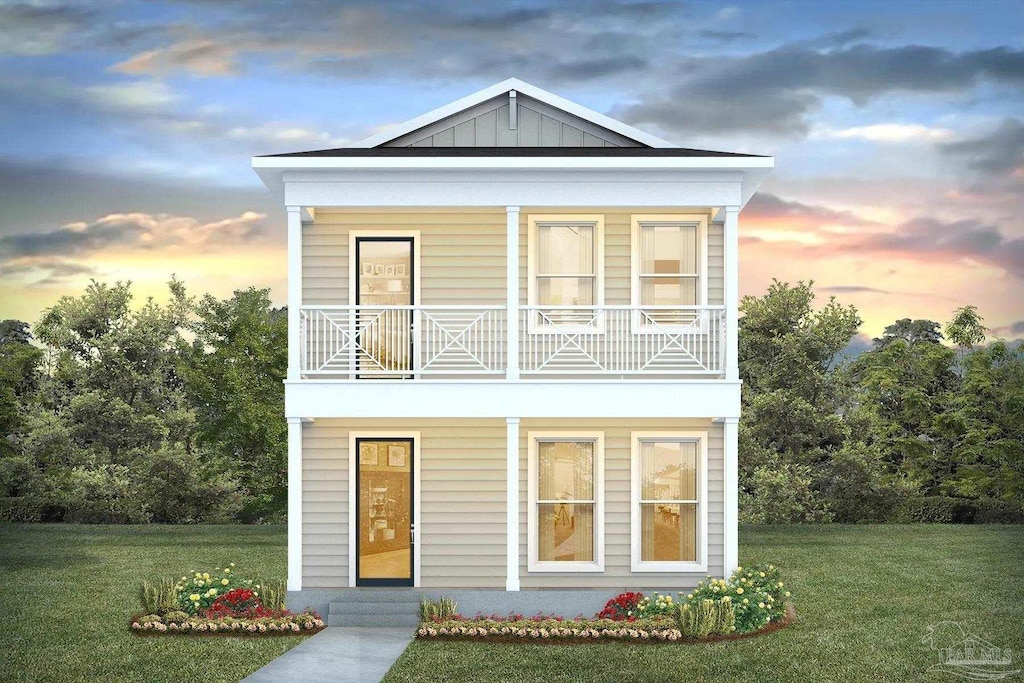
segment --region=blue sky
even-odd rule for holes
[[[869,336],[899,316],[946,318],[959,304],[976,303],[998,336],[1024,337],[1024,36],[1024,2],[572,2],[328,2],[324,1],[0,2],[0,315],[34,320],[58,295],[78,291],[88,279],[134,279],[141,293],[157,295],[172,272],[196,289],[223,295],[248,283],[271,287],[276,300],[284,302],[283,213],[262,190],[248,163],[250,155],[343,145],[513,75],[686,146],[777,155],[777,171],[743,215],[742,291],[759,294],[772,279],[815,279],[822,294],[833,293],[861,309]]]

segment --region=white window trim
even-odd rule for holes
[[[707,306],[709,299],[708,216],[703,214],[633,214],[631,218],[631,238],[630,243],[631,265],[631,306],[638,311],[633,316],[632,328],[634,334],[652,334],[681,331],[689,326],[681,325],[659,325],[641,324],[639,310],[641,306],[641,274],[640,229],[642,225],[655,223],[696,225],[698,245],[698,284],[697,288],[698,306]],[[699,332],[705,335],[709,329],[707,313],[702,313],[699,319]]]
[[[631,513],[630,517],[631,539],[631,571],[636,572],[681,572],[706,574],[708,567],[708,432],[704,431],[633,431],[631,435]],[[697,562],[655,562],[642,560],[642,536],[640,503],[641,499],[641,441],[650,439],[698,441],[698,497]]]
[[[528,487],[528,531],[527,535],[528,551],[528,572],[581,573],[604,572],[604,433],[599,431],[571,430],[570,431],[532,431],[528,433],[528,470],[527,475]],[[595,445],[594,452],[594,562],[555,562],[538,560],[538,515],[537,511],[538,491],[538,442],[546,440],[573,441],[582,440],[593,441]]]
[[[421,236],[419,230],[388,230],[351,230],[348,234],[348,303],[355,306],[357,298],[356,283],[359,264],[355,262],[356,256],[356,238],[393,237],[413,238],[413,305],[419,305],[422,296],[421,287]]]
[[[358,455],[356,445],[358,439],[368,438],[375,439],[413,440],[413,528],[413,572],[414,588],[421,588],[421,550],[422,546],[421,505],[421,455],[422,449],[420,431],[388,430],[386,431],[350,431],[348,441],[348,555],[348,582],[351,589],[356,587],[357,573],[356,540],[358,535],[356,485]]]
[[[536,281],[537,269],[536,257],[537,231],[538,224],[576,223],[593,224],[595,233],[594,274],[595,306],[599,308],[604,305],[604,215],[598,214],[532,214],[527,216],[527,305],[538,306]],[[604,316],[597,311],[597,325],[541,325],[536,322],[536,316],[531,312],[527,317],[527,329],[529,334],[538,334],[555,331],[575,334],[582,333],[599,334],[604,332]]]

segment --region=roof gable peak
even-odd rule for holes
[[[615,139],[622,143],[651,148],[676,148],[676,145],[516,78],[509,78],[438,108],[350,145],[354,148],[371,148],[415,143],[400,139],[439,123],[456,117],[461,113],[500,97],[512,93],[531,99],[598,130],[608,131],[611,141],[602,144],[617,146]],[[516,128],[514,114],[510,127]]]

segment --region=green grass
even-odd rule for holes
[[[832,526],[745,527],[741,531],[741,562],[772,562],[782,566],[784,581],[793,592],[799,621],[783,631],[743,641],[689,646],[660,645],[650,646],[616,643],[588,645],[521,645],[414,641],[391,670],[385,683],[424,681],[543,681],[547,682],[730,681],[815,683],[857,681],[928,681],[944,683],[954,680],[949,674],[927,673],[936,656],[921,640],[929,625],[949,619],[1000,647],[1013,649],[1017,660],[1024,651],[1024,527],[994,526]]]
[[[165,638],[136,636],[127,630],[128,616],[138,611],[137,588],[141,579],[181,575],[192,568],[205,570],[234,561],[239,572],[273,579],[286,576],[286,537],[284,527],[226,526],[187,527],[137,526],[1,525],[0,538],[0,679],[7,681],[239,681],[302,640],[300,636],[272,638],[210,637]]]
[[[837,526],[748,527],[741,530],[741,561],[779,563],[796,600],[798,623],[780,632],[744,641],[703,645],[631,645],[618,643],[562,646],[414,642],[391,670],[387,683],[438,681],[701,681],[705,680],[822,682],[831,681],[953,681],[948,675],[927,673],[934,654],[921,640],[928,625],[949,619],[1003,648],[1024,652],[1024,526]],[[137,637],[126,630],[127,617],[135,610],[138,581],[232,562],[263,577],[284,577],[286,560],[283,527],[139,527],[19,525],[0,527],[0,675],[3,681],[237,681],[299,642],[299,637],[267,639]]]

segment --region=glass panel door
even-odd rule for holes
[[[357,567],[357,586],[413,586],[413,444],[412,439],[357,439],[358,462],[356,487],[358,536],[356,545]]]
[[[376,378],[393,379],[409,377],[407,373],[413,369],[412,330],[413,311],[407,308],[415,303],[413,268],[414,260],[412,237],[357,237],[356,242],[356,303],[362,306],[357,323],[360,330],[358,366],[360,378]]]

